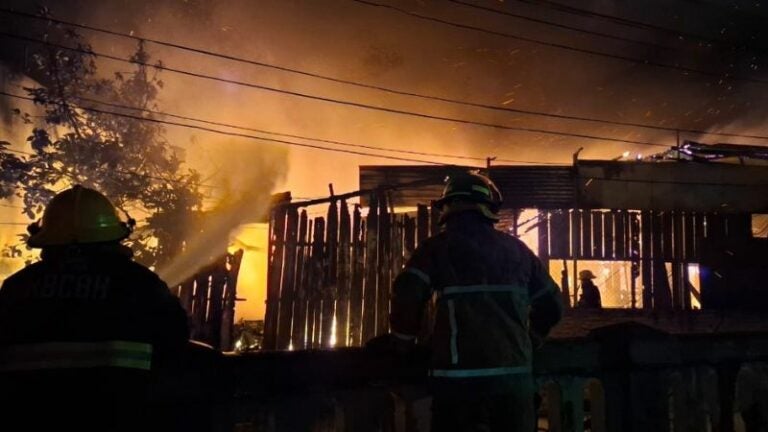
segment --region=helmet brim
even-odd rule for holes
[[[76,239],[69,235],[65,235],[62,230],[48,229],[44,227],[34,234],[30,235],[27,241],[27,245],[32,248],[42,248],[52,246],[60,246],[72,244],[86,244],[112,242],[116,242],[126,239],[131,233],[130,228],[125,224],[120,224],[112,226],[89,230],[81,230]]]

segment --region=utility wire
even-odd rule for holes
[[[756,11],[751,12],[743,9],[739,9],[738,5],[734,3],[732,7],[730,7],[717,1],[695,0],[679,0],[686,3],[690,3],[699,6],[705,6],[724,10],[733,15],[739,15],[756,20],[760,20],[768,18],[768,16],[760,14]],[[757,2],[755,2],[756,7],[761,5]]]
[[[519,127],[429,114],[392,108],[383,107],[357,102],[313,95],[296,91],[284,90],[263,85],[218,77],[165,66],[157,64],[153,64],[79,48],[73,48],[68,46],[19,35],[4,32],[0,32],[0,36],[58,48],[73,52],[77,52],[126,63],[155,68],[179,74],[203,79],[273,92],[313,100],[358,108],[435,120],[507,130],[595,140],[628,144],[644,145],[662,147],[669,147],[668,145],[650,142],[615,138],[584,134],[524,127]]]
[[[305,136],[272,131],[208,120],[143,108],[133,107],[117,104],[105,102],[85,97],[75,96],[75,98],[83,101],[116,108],[137,111],[179,119],[217,126],[221,126],[229,128],[272,135],[327,143],[347,147],[361,148],[380,151],[425,156],[481,161],[485,161],[487,158],[447,154],[394,149],[358,144],[349,143],[340,141],[315,138]],[[550,164],[543,162],[519,161],[512,161],[514,162],[538,164]]]
[[[127,38],[137,41],[142,41],[189,52],[277,70],[347,85],[379,91],[402,96],[414,97],[448,103],[503,112],[553,118],[641,128],[671,132],[683,132],[704,135],[725,136],[768,140],[768,136],[760,136],[729,133],[721,133],[692,129],[658,126],[639,123],[560,114],[506,107],[418,93],[344,79],[258,61],[170,42],[128,34],[106,29],[57,19],[42,17],[32,14],[0,8],[0,13],[12,14],[28,18],[47,21],[110,35]],[[458,0],[450,0],[457,3],[471,6],[471,4]],[[505,14],[509,14],[492,8],[478,7]]]
[[[321,146],[253,135],[242,133],[225,131],[202,126],[194,125],[163,120],[98,109],[90,107],[80,107],[78,108],[86,111],[126,118],[142,121],[203,131],[228,136],[243,138],[286,145],[350,154],[402,161],[409,162],[413,162],[436,165],[451,165],[428,160],[414,159],[388,155],[381,155],[352,150],[339,149]],[[22,96],[0,91],[0,95],[34,102],[34,98]]]
[[[91,108],[81,107],[79,109],[98,113],[137,120],[198,130],[224,135],[252,139],[262,141],[279,143],[289,145],[295,145],[345,153],[359,154],[361,153],[347,150],[334,149],[306,144],[274,139],[239,133],[223,131],[205,127],[136,116]],[[670,180],[628,179],[623,179],[598,176],[586,176],[580,178],[589,180],[589,179],[613,182],[636,183],[665,184],[692,185],[717,186],[738,186],[751,187],[768,186],[768,183],[733,183],[711,182],[689,182]],[[35,100],[30,97],[16,95],[0,91],[0,95],[31,101]],[[447,166],[455,166],[431,161],[397,158],[401,160]],[[365,155],[386,158],[396,158],[392,156],[364,154]]]
[[[598,51],[545,41],[525,36],[521,36],[460,23],[409,11],[396,6],[378,3],[366,0],[350,0],[359,3],[392,10],[402,14],[423,20],[442,24],[457,28],[508,38],[533,44],[596,56],[618,60],[640,65],[650,66],[713,77],[719,79],[728,78],[739,81],[768,84],[768,80],[748,77],[740,77],[732,76],[727,73],[719,73],[695,68],[664,63]]]
[[[187,184],[187,183],[179,180],[166,178],[149,174],[130,171],[117,169],[113,169],[111,170],[123,174],[140,176],[141,177],[153,179],[179,184]],[[2,151],[30,156],[38,156],[35,153],[26,151],[10,149],[3,149]],[[190,185],[206,188],[211,188],[213,189],[220,188],[219,186],[193,182]],[[33,100],[33,98],[28,98],[10,94],[4,92],[0,92],[1,95],[29,100]]]
[[[612,23],[639,29],[650,30],[667,34],[676,38],[693,40],[712,45],[728,45],[728,42],[718,39],[714,39],[703,36],[665,27],[603,13],[596,12],[591,10],[583,9],[565,4],[550,0],[512,0],[521,3],[542,6],[562,12],[612,22]]]
[[[581,33],[633,44],[641,45],[650,48],[662,50],[677,51],[681,49],[659,44],[615,35],[597,31],[585,29],[542,19],[527,16],[515,13],[497,9],[461,0],[448,0],[450,2],[474,9],[481,10],[511,17],[522,20],[575,32]]]

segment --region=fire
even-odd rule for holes
[[[248,300],[236,304],[236,319],[254,320],[263,319],[265,312],[268,256],[267,252],[268,238],[268,225],[264,223],[243,225],[234,236],[234,240],[229,248],[230,253],[240,248],[245,250],[238,278],[238,298],[243,298]]]

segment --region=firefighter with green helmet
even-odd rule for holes
[[[133,261],[131,249],[120,243],[132,233],[133,221],[120,219],[116,209],[104,195],[87,187],[75,186],[54,196],[45,209],[41,222],[30,224],[28,246],[41,249],[41,260],[5,279],[0,290],[0,374],[4,383],[0,389],[0,404],[9,414],[0,416],[1,430],[45,430],[52,425],[59,429],[96,430],[129,430],[138,427],[142,430],[154,429],[145,423],[151,421],[150,391],[154,378],[152,372],[158,362],[176,357],[185,349],[189,334],[186,313],[161,279],[147,268]]]
[[[416,342],[426,304],[435,296],[436,311],[429,340],[423,341],[430,349],[430,384],[433,396],[432,427],[433,432],[454,431],[533,431],[535,423],[533,378],[531,374],[532,352],[560,319],[562,311],[559,289],[539,260],[522,241],[494,228],[502,202],[500,191],[489,178],[476,173],[458,173],[449,177],[442,196],[435,205],[442,212],[439,221],[444,228],[442,232],[428,239],[416,249],[394,282],[390,316],[391,336],[399,351]]]

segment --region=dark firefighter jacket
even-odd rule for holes
[[[153,370],[158,359],[172,358],[185,348],[189,336],[186,314],[165,284],[153,272],[138,264],[115,246],[107,248],[88,248],[74,253],[45,250],[41,261],[27,267],[5,280],[0,291],[0,376],[6,384],[0,391],[0,398],[23,409],[31,404],[36,407],[45,406],[48,413],[54,408],[61,408],[57,415],[64,416],[79,412],[77,419],[95,420],[101,415],[100,430],[118,430],[108,424],[129,424],[131,419],[117,414],[118,408],[146,399]],[[45,421],[48,416],[40,415],[24,419],[31,421]],[[27,430],[36,430],[31,423],[25,422]],[[58,418],[60,424],[68,424],[64,418]]]
[[[448,218],[445,231],[429,239],[416,250],[395,282],[391,311],[391,329],[396,338],[415,338],[420,329],[424,308],[434,293],[436,297],[436,311],[431,338],[431,376],[438,385],[455,384],[463,388],[496,391],[509,391],[517,376],[531,374],[532,338],[540,341],[559,320],[562,312],[559,290],[538,259],[520,240],[497,230],[474,212],[464,212]]]

